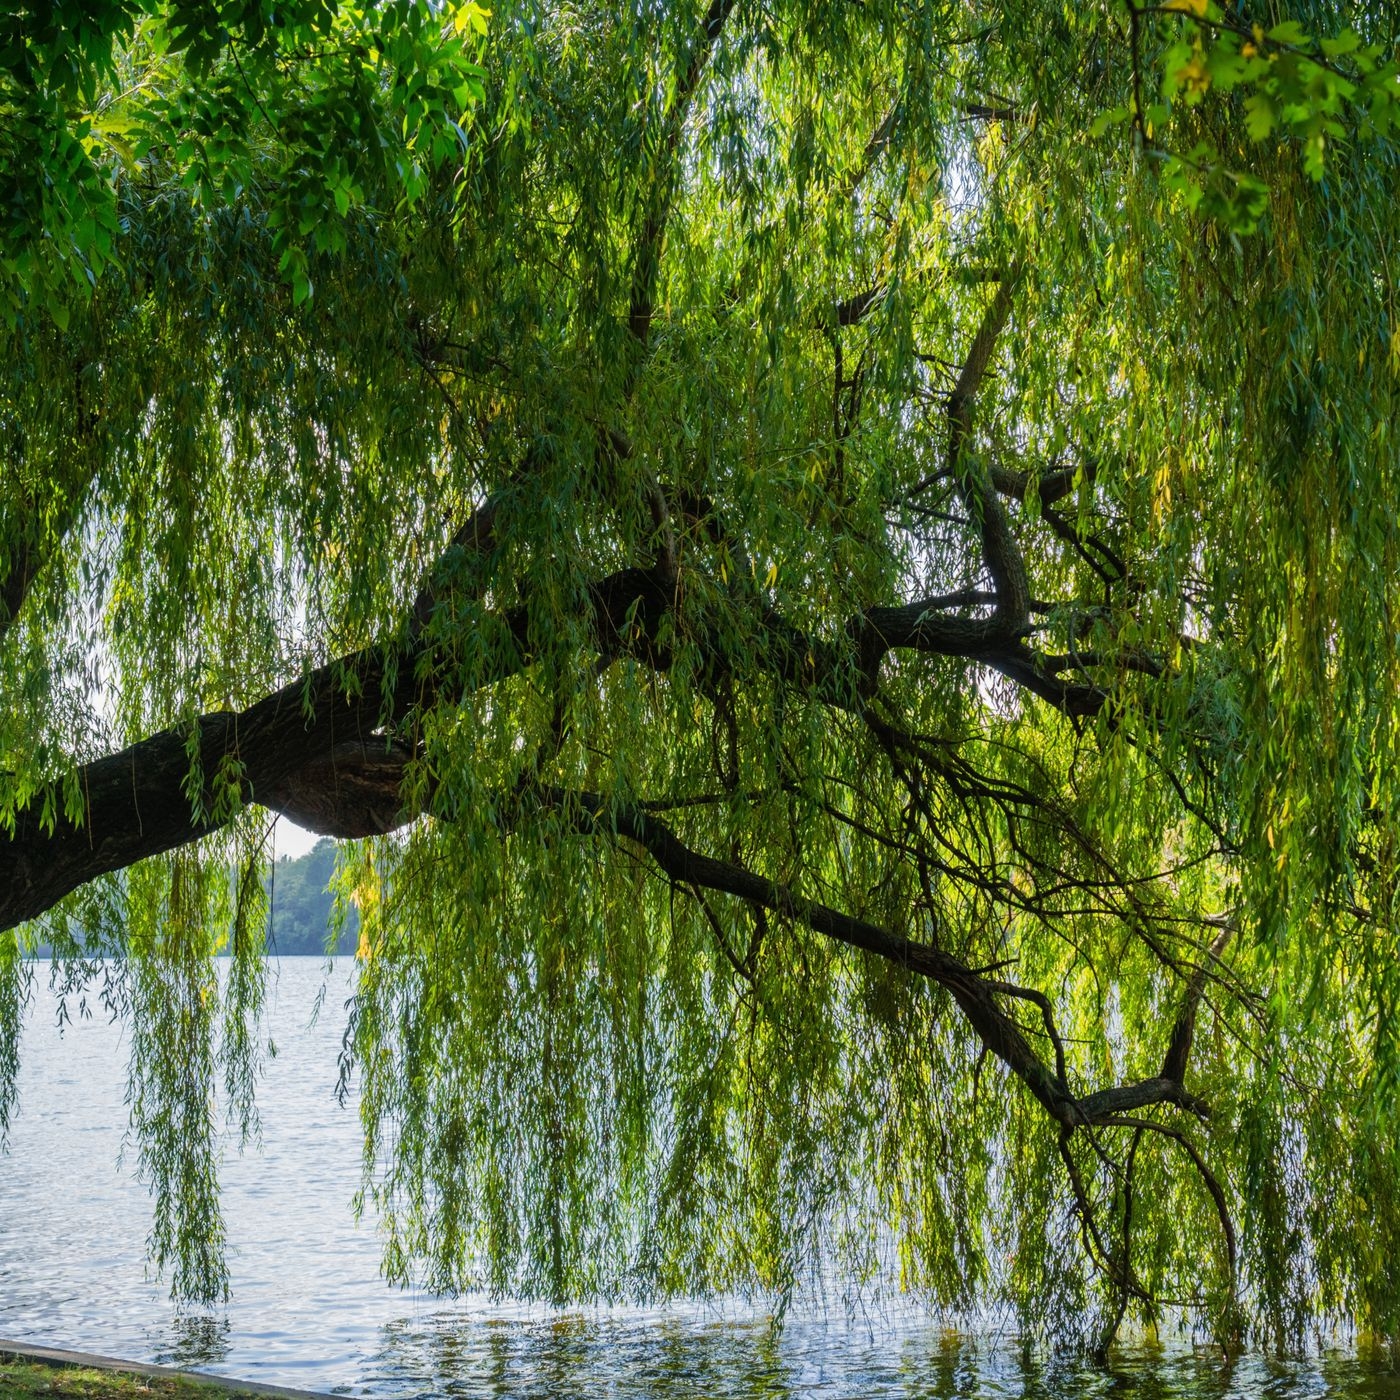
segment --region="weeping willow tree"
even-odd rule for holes
[[[343,1070],[361,1085],[367,1192],[384,1217],[390,1275],[554,1300],[733,1292],[785,1299],[805,1283],[888,1280],[949,1311],[1008,1304],[1028,1330],[1098,1342],[1181,1310],[1223,1342],[1295,1346],[1321,1322],[1400,1331],[1400,970],[1394,948],[1398,849],[1397,195],[1391,7],[1324,3],[1070,7],[1046,2],[543,4],[479,13],[420,6],[84,5],[83,47],[6,9],[5,137],[46,193],[8,198],[0,527],[0,1123],[14,1110],[15,1047],[34,945],[54,945],[65,987],[102,975],[132,1023],[132,1117],[156,1203],[151,1250],[186,1297],[226,1287],[215,1165],[223,1117],[255,1134],[268,831],[278,813],[344,841],[337,887],[362,928]]]

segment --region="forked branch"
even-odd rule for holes
[[[1038,1004],[1049,1027],[1054,1028],[1048,1000],[1035,991],[986,978],[960,960],[929,944],[921,943],[798,894],[790,886],[770,880],[735,862],[717,860],[689,848],[668,825],[634,805],[607,801],[596,793],[539,789],[527,798],[541,808],[571,816],[575,829],[584,834],[617,835],[641,847],[675,885],[732,895],[750,905],[794,920],[838,942],[874,954],[944,987],[953,997],[985,1047],[1017,1075],[1055,1121],[1070,1129],[1113,1121],[1132,1109],[1167,1103],[1204,1114],[1205,1105],[1174,1082],[1159,1078],[1118,1086],[1079,1098],[1072,1094],[1059,1067],[1064,1052],[1057,1044],[1057,1069],[1046,1067],[1017,1023],[998,1002],[1006,995]]]

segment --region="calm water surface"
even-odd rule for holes
[[[21,1106],[8,1154],[0,1158],[0,1336],[344,1394],[381,1397],[610,1397],[614,1400],[776,1397],[865,1400],[998,1396],[1053,1400],[1132,1395],[1147,1400],[1217,1400],[1261,1396],[1291,1400],[1332,1395],[1354,1400],[1400,1400],[1400,1376],[1383,1366],[1337,1355],[1285,1366],[1250,1356],[1228,1369],[1188,1347],[1124,1350],[1107,1369],[1027,1361],[1009,1339],[959,1337],[919,1318],[798,1318],[776,1333],[764,1318],[725,1318],[698,1310],[545,1313],[389,1289],[378,1278],[379,1244],[371,1221],[355,1227],[349,1206],[359,1173],[359,1132],[353,1104],[342,1110],[335,1102],[336,1058],[352,968],[343,961],[329,974],[317,959],[285,959],[276,965],[269,996],[269,1029],[280,1053],[268,1063],[258,1099],[264,1122],[262,1150],[228,1151],[223,1176],[234,1298],[216,1314],[178,1314],[144,1265],[150,1201],[135,1177],[134,1149],[119,1168],[125,1136],[125,1038],[102,1014],[57,1028],[54,999],[40,975],[22,1047]],[[314,1025],[311,1011],[326,986],[325,1012]]]

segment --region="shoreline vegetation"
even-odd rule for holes
[[[335,869],[337,842],[325,837],[301,857],[277,859],[265,882],[270,910],[265,946],[270,957],[353,955],[357,947],[359,927],[358,911],[351,906],[339,930],[332,934],[334,897],[329,888]],[[35,957],[52,957],[52,945],[40,942],[33,950]],[[225,957],[231,950],[231,941],[219,951]],[[335,939],[333,946],[326,946],[333,935]]]
[[[6,1400],[134,1400],[246,1400],[275,1394],[294,1395],[292,1391],[277,1392],[264,1387],[245,1387],[219,1380],[180,1373],[160,1374],[70,1365],[55,1361],[31,1361],[8,1355],[0,1357],[0,1395]]]
[[[332,934],[334,899],[329,887],[335,872],[337,843],[326,837],[299,858],[277,860],[267,881],[269,903],[268,956],[323,956],[327,953],[354,954],[359,934],[359,913],[353,906],[348,910],[332,947],[326,945]]]

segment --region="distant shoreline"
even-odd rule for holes
[[[301,857],[280,859],[271,866],[265,886],[270,908],[266,942],[268,958],[303,957],[324,958],[328,955],[325,944],[335,916],[335,899],[329,889],[336,865],[336,842],[325,838]],[[353,956],[359,941],[359,913],[352,907],[346,913],[332,956]],[[52,943],[38,943],[30,957],[53,958]],[[229,948],[216,953],[217,957],[230,957]]]

